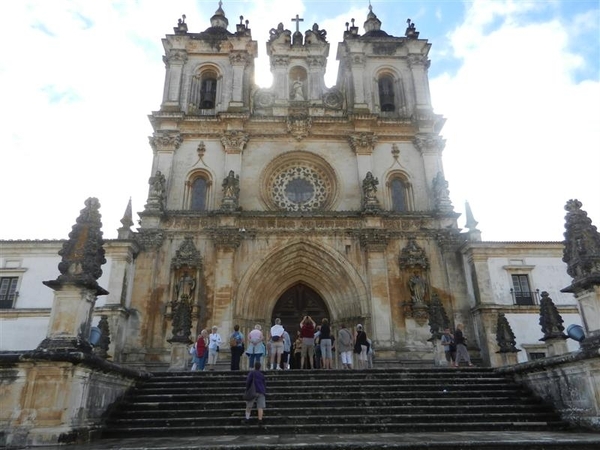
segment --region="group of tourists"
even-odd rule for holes
[[[241,359],[245,353],[248,358],[248,368],[254,368],[257,362],[262,364],[263,357],[269,370],[312,369],[323,369],[328,370],[334,368],[334,354],[339,353],[342,369],[352,369],[355,354],[359,369],[372,368],[374,352],[372,342],[368,337],[362,325],[358,324],[353,331],[342,324],[337,334],[337,340],[326,317],[318,325],[311,316],[305,315],[299,323],[299,328],[293,340],[279,318],[275,319],[274,324],[265,335],[260,324],[256,324],[253,330],[249,332],[246,340],[238,325],[234,325],[234,330],[229,337],[229,344],[231,352],[231,371],[240,370]],[[202,331],[190,349],[192,357],[192,371],[214,370],[217,361],[220,348],[223,343],[217,327],[213,326],[210,335],[206,329]]]

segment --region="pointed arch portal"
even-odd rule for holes
[[[291,308],[295,307],[295,320],[291,324],[290,330],[297,330],[303,310],[313,311],[315,321],[328,317],[332,322],[370,316],[368,291],[364,282],[354,267],[344,255],[327,246],[304,241],[296,241],[274,251],[250,267],[240,282],[234,309],[234,320],[250,322],[257,321],[261,323],[272,320],[276,314],[292,316]],[[288,303],[295,296],[295,303]]]
[[[272,324],[276,318],[280,318],[284,327],[290,334],[292,339],[299,327],[299,323],[305,315],[311,316],[315,322],[320,323],[323,318],[331,319],[327,306],[319,294],[314,290],[308,286],[302,283],[298,283],[287,290],[280,296],[273,310],[271,321]]]

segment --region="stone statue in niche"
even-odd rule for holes
[[[155,175],[150,178],[149,182],[150,186],[148,200],[146,207],[148,209],[154,209],[163,210],[165,206],[166,194],[166,178],[160,171],[156,171]]]
[[[411,297],[413,304],[418,305],[425,303],[425,299],[427,292],[427,284],[425,280],[416,273],[410,277],[409,282],[409,286],[411,294]]]
[[[377,178],[373,176],[372,172],[368,171],[365,178],[363,181],[363,190],[364,198],[366,202],[375,198],[376,198],[377,187],[379,183]]]
[[[291,96],[292,100],[297,101],[304,101],[305,99],[303,89],[304,83],[299,79],[298,79],[293,82],[292,87],[292,91]]]
[[[232,169],[224,180],[222,185],[223,189],[224,197],[233,198],[237,198],[239,194],[239,175],[235,176],[234,172]]]
[[[240,181],[239,179],[239,175],[235,175],[233,170],[230,170],[228,176],[224,179],[222,184],[223,192],[223,198],[222,202],[221,209],[227,211],[231,211],[236,210],[238,206],[240,189],[239,186]]]
[[[185,301],[192,298],[196,285],[196,281],[188,272],[184,272],[178,282],[176,286],[176,293],[178,301]]]

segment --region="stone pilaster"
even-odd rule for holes
[[[389,288],[388,271],[386,253],[389,237],[387,231],[379,229],[369,229],[363,231],[360,236],[361,247],[365,250],[367,262],[367,269],[370,281],[371,315],[372,339],[381,356],[385,356],[385,350],[391,349],[394,338],[391,320],[392,316]]]
[[[163,56],[163,61],[165,64],[167,72],[166,74],[163,98],[163,103],[160,109],[167,110],[179,111],[180,107],[179,100],[180,98],[183,67],[187,60],[187,52],[183,49],[170,49],[167,55]]]

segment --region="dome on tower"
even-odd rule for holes
[[[227,29],[229,23],[224,11],[222,8],[222,3],[223,2],[219,1],[219,6],[214,15],[210,18],[211,27],[205,30],[205,33],[208,33],[212,35],[219,34],[226,34],[233,35]]]
[[[381,30],[381,22],[373,11],[372,5],[369,5],[369,12],[367,16],[367,19],[364,24],[365,33],[363,37],[385,37],[389,36],[385,31]]]

